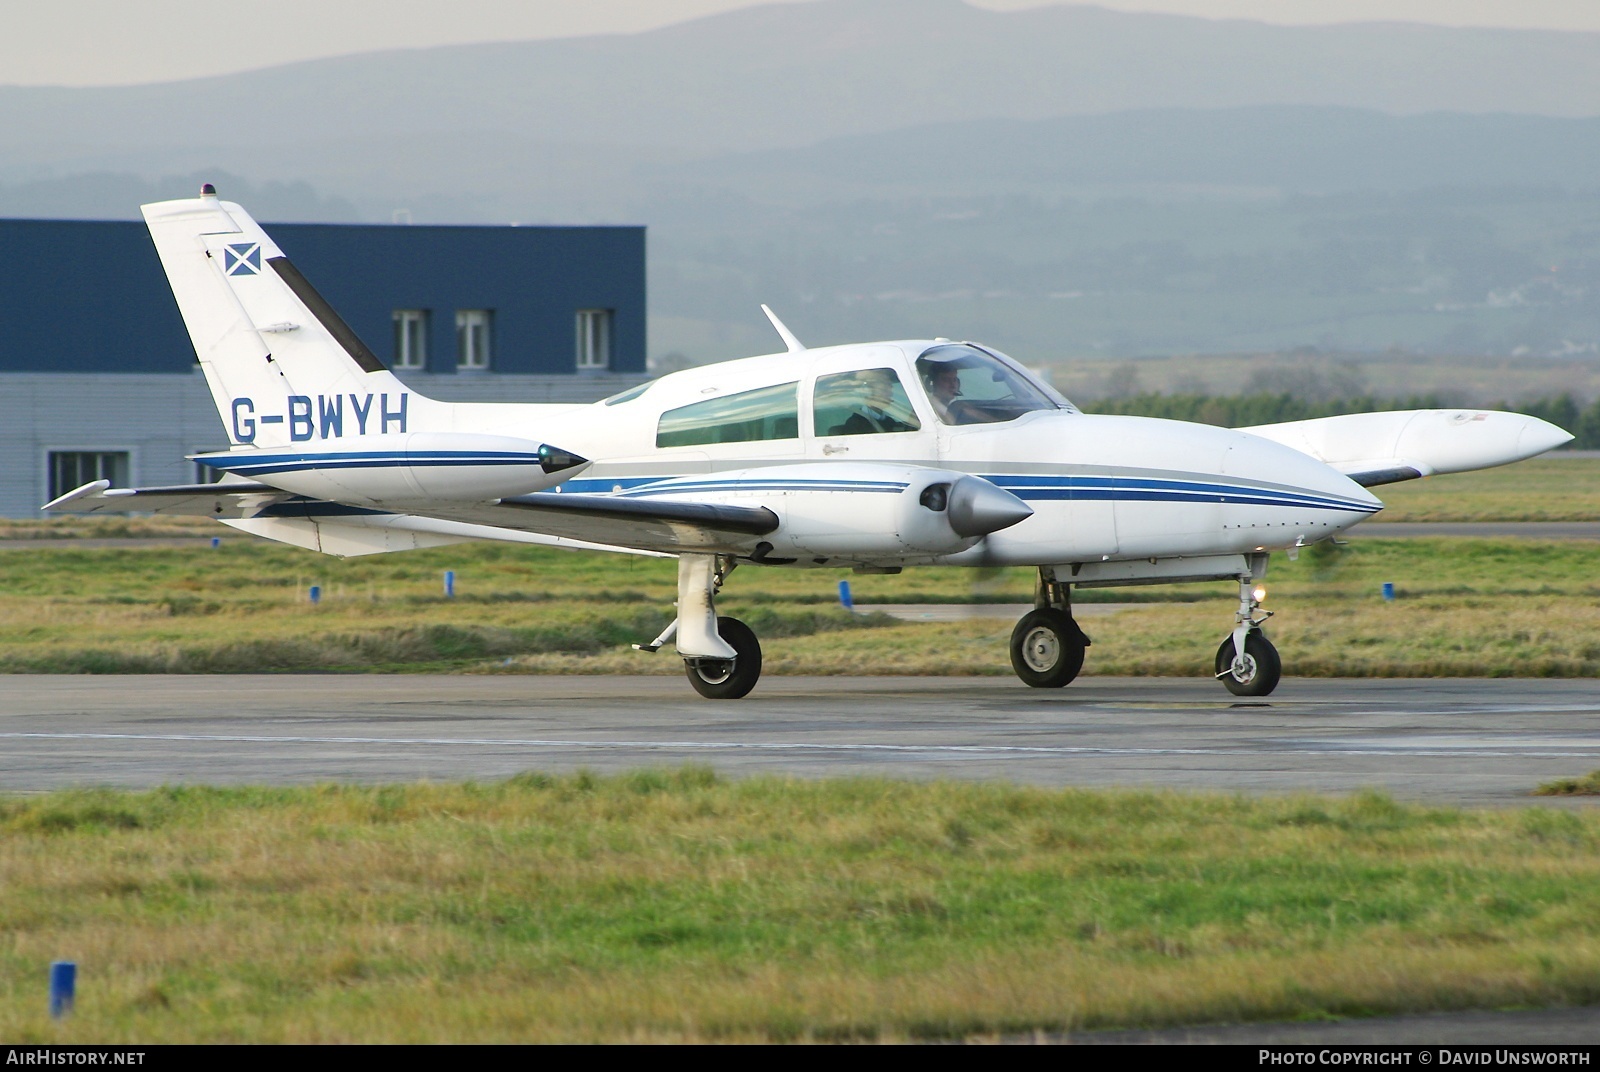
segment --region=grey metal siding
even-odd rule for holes
[[[0,373],[0,517],[37,517],[48,496],[47,455],[52,450],[114,450],[130,452],[130,481],[136,485],[191,483],[195,479],[193,465],[186,456],[201,450],[227,448],[228,438],[202,375],[198,371],[176,374]],[[431,375],[411,373],[402,378],[424,395],[449,401],[592,402],[642,382],[643,375]]]

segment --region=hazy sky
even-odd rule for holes
[[[162,81],[241,70],[309,58],[401,47],[637,31],[772,0],[351,0],[51,0],[47,3],[0,0],[0,84],[102,85]],[[1099,6],[1129,11],[1158,11],[1217,18],[1245,18],[1296,24],[1375,20],[1425,22],[1450,25],[1507,26],[1600,32],[1600,4],[1593,0],[1100,0]],[[1042,6],[1046,0],[968,0],[978,6],[1002,11]]]

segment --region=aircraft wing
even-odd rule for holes
[[[1573,436],[1551,423],[1524,414],[1473,410],[1416,410],[1355,414],[1238,429],[1274,441],[1321,460],[1363,486],[1370,487],[1436,474],[1462,472],[1503,465],[1535,456],[1571,441]]]
[[[101,480],[51,502],[50,508],[83,513],[117,509],[207,515],[254,534],[338,555],[368,554],[467,539],[484,539],[651,554],[735,554],[773,561],[793,561],[801,554],[871,559],[903,556],[910,550],[929,557],[967,549],[979,538],[1027,519],[1034,510],[1015,496],[979,477],[914,464],[832,462],[762,467],[657,481],[619,494],[541,492],[481,500],[410,496],[358,504],[312,498],[249,482],[112,490]]]
[[[611,496],[541,492],[487,503],[429,503],[412,508],[418,515],[618,547],[668,553],[734,551],[748,544],[750,537],[769,534],[779,527],[779,517],[767,508],[661,498],[622,498]]]
[[[268,485],[252,482],[237,482],[133,488],[111,488],[109,480],[98,480],[82,486],[46,504],[42,509],[65,513],[88,514],[131,511],[175,515],[203,516],[218,519],[246,518],[256,516],[263,508],[292,497],[289,493]]]

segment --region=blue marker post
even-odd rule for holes
[[[319,604],[322,592],[320,585],[311,585],[308,592],[309,599],[312,605]]]
[[[1385,601],[1390,602],[1394,601],[1396,597],[1394,584],[1391,582],[1382,582],[1382,597]]]
[[[842,607],[847,610],[853,610],[853,600],[848,580],[841,580],[839,583],[839,600]]]
[[[72,1011],[75,999],[76,963],[59,961],[51,963],[50,972],[50,1014],[53,1019],[60,1019]]]
[[[220,537],[212,536],[210,542],[210,546],[215,549],[220,547]]]
[[[451,570],[447,570],[444,574],[443,585],[444,583],[444,595],[448,598],[453,598],[455,591],[455,571]]]

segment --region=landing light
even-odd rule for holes
[[[1267,591],[1264,586],[1258,585],[1253,589],[1252,594],[1253,599],[1257,602],[1263,601],[1266,597]]]

